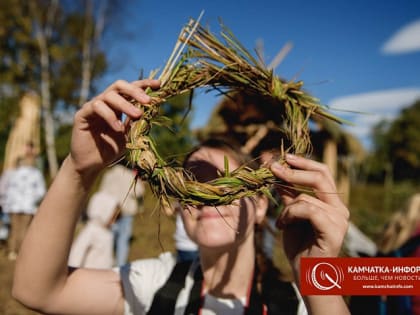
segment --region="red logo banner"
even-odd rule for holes
[[[300,267],[301,277],[300,281],[301,293],[304,295],[420,295],[420,258],[302,258]]]

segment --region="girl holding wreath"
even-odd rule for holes
[[[150,102],[150,97],[145,93],[145,88],[158,89],[161,82],[154,80],[142,80],[133,82],[117,81],[84,105],[75,115],[70,152],[43,201],[28,231],[17,260],[12,295],[29,308],[48,314],[244,314],[279,314],[267,305],[256,281],[254,235],[254,226],[263,220],[267,206],[267,197],[260,195],[244,198],[225,206],[188,206],[181,212],[188,235],[198,244],[200,259],[184,270],[171,254],[163,254],[155,259],[139,260],[117,269],[106,270],[84,269],[72,269],[66,266],[76,224],[89,191],[100,172],[124,153],[126,140],[125,136],[128,126],[121,121],[122,113],[134,120],[141,118],[142,112],[127,100],[127,96],[143,104]],[[286,161],[291,167],[287,168],[276,162],[272,163],[271,170],[275,176],[291,185],[304,186],[314,191],[316,195],[296,194],[291,190],[278,189],[286,207],[277,220],[277,226],[284,230],[284,247],[298,284],[301,276],[299,262],[301,257],[336,257],[339,253],[347,227],[349,213],[336,193],[334,181],[325,165],[302,157],[288,155]],[[210,143],[202,145],[189,155],[185,165],[199,181],[206,181],[215,177],[218,172],[223,172],[226,156],[232,169],[241,165],[243,161],[234,149]],[[309,314],[349,314],[342,296],[304,296],[303,301]],[[298,304],[294,311],[304,314],[306,309]],[[287,300],[282,307],[288,310]],[[158,310],[164,304],[166,309]]]

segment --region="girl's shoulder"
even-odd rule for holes
[[[155,258],[141,259],[137,260],[115,269],[120,274],[120,278],[123,286],[125,301],[125,314],[144,314],[151,304],[156,291],[167,281],[176,263],[176,257],[171,252],[165,252]]]
[[[154,272],[158,271],[165,274],[170,273],[176,263],[176,258],[174,254],[170,252],[165,252],[156,257],[153,258],[139,259],[131,262],[121,267],[120,268],[120,272],[125,273],[132,273],[136,275],[144,274],[142,273],[147,272]]]

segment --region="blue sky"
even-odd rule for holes
[[[333,108],[361,111],[367,114],[353,115],[338,111],[334,113],[351,120],[355,125],[347,130],[358,136],[368,148],[370,127],[382,118],[392,118],[403,108],[420,98],[420,0],[407,0],[301,1],[262,0],[258,1],[225,0],[189,1],[165,1],[127,1],[124,10],[124,27],[130,36],[123,36],[114,40],[108,49],[110,60],[111,71],[101,82],[105,86],[116,79],[135,80],[141,68],[148,74],[150,70],[162,67],[170,54],[180,30],[190,17],[197,17],[204,10],[202,24],[208,24],[214,32],[218,31],[219,16],[242,43],[250,50],[254,49],[258,40],[263,41],[265,58],[268,64],[286,43],[292,43],[292,49],[276,70],[277,74],[286,79],[298,78],[303,81],[306,90]],[[206,123],[217,99],[199,92],[194,102],[196,106],[193,113],[193,127],[199,127]]]

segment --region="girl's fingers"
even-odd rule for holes
[[[152,100],[143,89],[147,87],[158,88],[160,83],[158,80],[146,80],[134,81],[133,83],[129,83],[123,80],[118,80],[109,87],[101,94],[86,104],[86,114],[89,115],[94,111],[105,119],[115,129],[121,130],[120,120],[114,121],[114,117],[110,114],[109,110],[115,111],[114,116],[121,116],[121,113],[125,113],[127,117],[135,119],[141,117],[142,111],[127,100],[124,96],[134,99],[141,103],[147,104]],[[108,107],[107,109],[100,107]]]
[[[149,87],[153,89],[158,89],[160,86],[160,82],[159,80],[151,79],[146,79],[142,80],[136,80],[131,83],[143,89]]]
[[[118,132],[123,132],[125,128],[123,124],[119,118],[117,116],[116,112],[114,111],[101,100],[94,100],[90,105],[91,108],[93,113],[94,113],[106,121],[109,126],[113,129]]]
[[[278,219],[280,225],[290,224],[295,221],[304,220],[309,220],[319,230],[329,229],[331,225],[323,225],[322,220],[327,220],[338,225],[348,222],[349,216],[347,209],[337,209],[329,206],[317,199],[307,195],[300,195],[294,202],[288,205],[280,215]]]
[[[134,118],[139,118],[142,112],[139,108],[136,107],[115,91],[114,92],[113,90],[108,92],[102,96],[103,101],[110,106],[114,110],[119,113],[123,113],[127,114],[127,116]]]
[[[314,205],[310,205],[303,201],[299,200],[287,206],[279,217],[277,221],[277,225],[281,228],[294,223],[304,221],[310,221],[313,226],[318,230],[317,227],[321,227],[330,226],[331,222],[330,218],[321,210]]]
[[[313,162],[317,164],[307,163],[301,163],[300,166],[304,166],[304,169],[292,169],[284,166],[278,163],[272,163],[271,169],[274,175],[292,185],[298,185],[311,188],[319,199],[328,203],[338,206],[342,205],[341,199],[340,199],[336,190],[335,184],[331,177],[330,177],[328,169],[323,164],[317,165],[319,163]],[[311,167],[315,166],[315,168]]]
[[[319,199],[309,195],[305,194],[301,194],[295,198],[293,202],[295,203],[299,202],[306,203],[310,208],[319,209],[316,211],[322,211],[326,213],[331,219],[335,221],[339,221],[343,219],[348,221],[350,216],[348,210],[343,204],[339,207],[333,206],[324,202]]]
[[[146,93],[145,89],[149,87],[153,89],[159,88],[160,84],[160,80],[145,79],[147,80],[142,80],[134,81],[130,83],[123,80],[119,80],[115,82],[109,87],[105,91],[103,94],[104,95],[112,91],[117,92],[117,93],[134,99],[140,103],[147,104],[151,102],[151,97]]]
[[[283,166],[278,163],[272,163],[271,168],[274,175],[287,183],[280,187],[280,192],[285,202],[285,207],[277,221],[277,226],[285,231],[290,243],[286,249],[289,257],[295,258],[298,253],[312,256],[321,255],[334,256],[338,255],[348,226],[349,212],[338,196],[334,180],[326,165],[304,158],[287,155],[286,160],[290,168]],[[300,189],[295,187],[303,187],[316,195],[304,193],[297,195]],[[301,245],[297,244],[295,240],[301,236]],[[311,233],[305,235],[305,230]]]
[[[284,204],[286,205],[292,202],[296,197],[298,195],[296,191],[297,190],[292,187],[289,187],[285,185],[277,184],[275,187],[281,198]]]
[[[107,88],[103,94],[106,94],[111,91],[115,91],[120,94],[126,95],[135,99],[141,103],[142,103],[146,104],[150,102],[150,96],[148,96],[144,90],[138,85],[140,84],[133,84],[123,80],[118,80],[115,82]]]
[[[310,222],[316,236],[319,240],[317,241],[324,241],[324,244],[328,244],[328,247],[334,251],[330,253],[334,255],[339,252],[348,224],[348,220],[343,216],[332,215],[315,204],[309,203],[303,200],[299,200],[287,206],[277,220],[276,225],[281,229],[283,229],[294,224],[302,222]]]
[[[335,188],[335,182],[333,177],[329,169],[326,164],[322,163],[309,159],[290,154],[286,154],[286,162],[290,165],[298,169],[304,170],[317,171],[323,174],[326,180]]]

